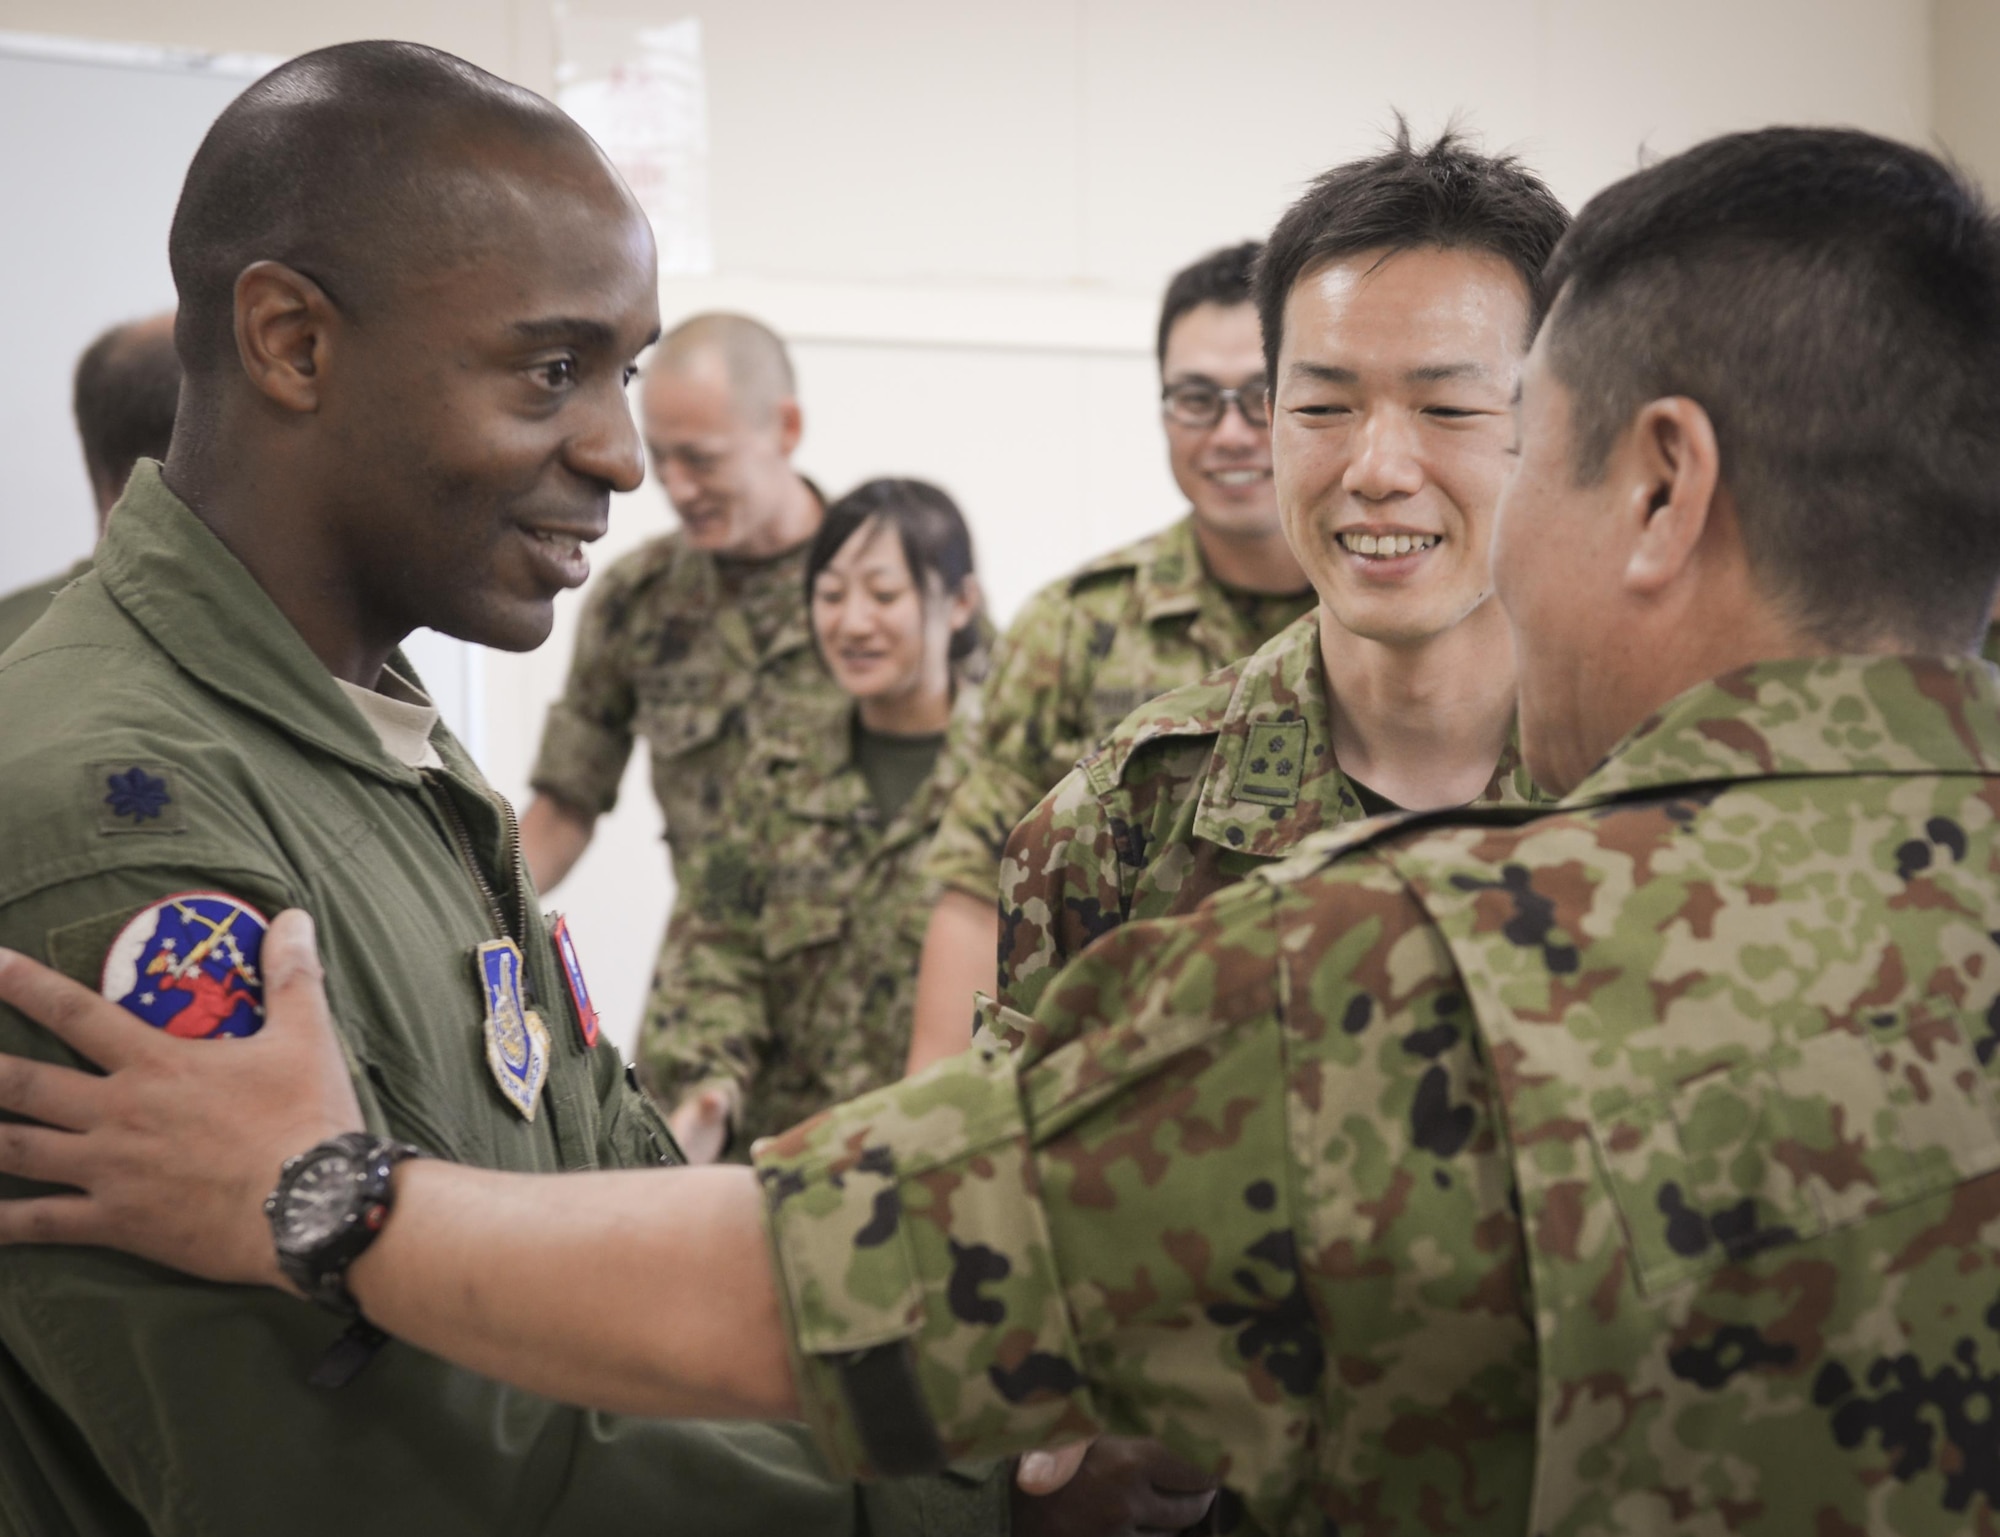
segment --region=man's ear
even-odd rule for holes
[[[234,291],[234,333],[240,361],[248,378],[261,394],[287,410],[303,414],[318,410],[338,312],[319,284],[287,265],[267,260],[250,264],[237,278]]]
[[[777,421],[779,430],[781,454],[788,459],[802,439],[803,431],[802,413],[796,399],[786,397],[777,404]]]
[[[1627,512],[1635,524],[1623,577],[1627,590],[1652,595],[1664,589],[1685,569],[1708,529],[1720,482],[1719,452],[1713,425],[1704,407],[1689,397],[1654,399],[1639,410],[1625,442],[1632,490]]]

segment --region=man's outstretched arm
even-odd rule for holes
[[[399,1167],[395,1213],[349,1279],[365,1312],[389,1333],[470,1367],[559,1399],[654,1414],[702,1418],[800,1416],[841,1474],[893,1477],[1115,1431],[1156,1436],[1195,1468],[1242,1464],[1239,1441],[1262,1447],[1253,1477],[1275,1488],[1297,1483],[1307,1400],[1271,1400],[1230,1341],[1238,1311],[1297,1283],[1270,1238],[1293,1224],[1272,1178],[1287,1156],[1278,1032],[1260,911],[1245,943],[1217,953],[1212,933],[1192,923],[1133,926],[1094,948],[1052,1000],[1109,1021],[1018,1075],[1016,1057],[993,1042],[759,1143],[756,1172],[719,1168],[544,1176],[502,1175],[418,1159]],[[309,921],[288,913],[265,940],[267,1023],[258,1035],[225,1046],[166,1038],[84,989],[19,957],[0,956],[0,994],[110,1071],[104,1076],[0,1057],[0,1106],[42,1124],[0,1126],[0,1168],[79,1192],[0,1205],[0,1241],[109,1244],[212,1279],[281,1285],[260,1204],[285,1156],[362,1124],[324,1003]],[[1103,1176],[1127,1161],[1156,1173],[1136,1182]],[[1182,1232],[1198,1210],[1202,1253],[1187,1252]],[[1184,1343],[1166,1358],[1146,1345],[1170,1334]],[[1216,992],[1218,956],[1229,974],[1253,972]],[[1178,1372],[1203,1358],[1198,1392]],[[1255,1194],[1217,1204],[1217,1190]]]
[[[569,1402],[660,1417],[796,1418],[796,1402],[753,1173],[741,1167],[520,1177],[423,1158],[397,1169],[393,1219],[348,1277],[366,1316],[392,1335],[490,1376]],[[265,945],[267,1024],[257,1035],[225,1045],[171,1039],[70,980],[13,954],[0,957],[0,996],[108,1070],[101,1077],[27,1059],[0,1057],[0,1106],[41,1123],[0,1126],[0,1170],[82,1192],[0,1203],[0,1241],[109,1244],[210,1279],[284,1286],[261,1203],[290,1154],[363,1124],[326,1006],[310,918],[292,911],[273,924]]]

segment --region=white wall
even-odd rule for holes
[[[1318,168],[1374,146],[1399,107],[1426,133],[1458,113],[1493,146],[1516,146],[1572,204],[1634,165],[1643,148],[1667,153],[1717,131],[1777,121],[1841,122],[1924,142],[1932,133],[1933,19],[1929,0],[1683,0],[1665,9],[1594,0],[1437,0],[1425,7],[1341,0],[1025,0],[983,8],[920,0],[574,1],[576,12],[639,23],[699,15],[708,63],[715,276],[664,284],[667,319],[721,304],[762,314],[795,340],[809,426],[799,462],[833,491],[882,471],[930,475],[957,493],[973,522],[990,591],[1004,612],[1041,580],[1176,513],[1155,424],[1150,346],[1157,292],[1171,270],[1205,249],[1259,233]],[[536,0],[349,0],[337,10],[256,0],[7,0],[5,26],[283,53],[346,37],[400,35],[438,44],[543,90],[552,84],[556,27]],[[609,1022],[622,1033],[635,1018],[667,894],[656,816],[635,765],[623,799],[557,904],[569,908]],[[521,796],[544,706],[559,686],[576,608],[569,599],[542,653],[488,659],[487,764],[497,783]],[[622,502],[598,563],[669,524],[651,487]]]

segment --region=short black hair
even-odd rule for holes
[[[1379,155],[1342,164],[1322,174],[1279,220],[1267,240],[1253,280],[1268,374],[1275,386],[1285,307],[1299,280],[1334,261],[1368,251],[1396,252],[1424,248],[1462,249],[1489,253],[1508,262],[1521,277],[1530,302],[1532,327],[1541,270],[1570,221],[1566,210],[1547,185],[1512,156],[1478,153],[1456,127],[1449,127],[1425,148],[1414,146],[1407,122],[1399,116],[1390,147]]]
[[[192,160],[169,234],[169,258],[180,300],[177,337],[188,372],[201,375],[233,357],[234,284],[241,271],[258,260],[282,261],[312,279],[347,313],[363,313],[404,274],[460,256],[464,229],[489,217],[490,189],[461,174],[494,145],[590,143],[577,124],[544,99],[440,50],[406,42],[365,41],[323,48],[286,62],[248,87],[218,116]]]
[[[95,487],[122,489],[139,458],[166,459],[172,435],[182,374],[171,333],[161,322],[112,326],[92,342],[78,360],[73,381],[73,413],[88,469]]]
[[[1886,639],[1928,650],[1965,650],[1981,634],[2000,572],[2000,230],[1978,191],[1950,165],[1919,148],[1845,129],[1775,128],[1716,138],[1621,180],[1589,202],[1544,272],[1548,360],[1571,394],[1578,481],[1597,480],[1618,437],[1646,401],[1680,395],[1699,402],[1712,421],[1755,580],[1811,636],[1839,650]]]
[[[1261,242],[1249,241],[1212,251],[1175,274],[1167,287],[1159,320],[1156,351],[1159,365],[1163,370],[1169,337],[1174,325],[1190,311],[1205,303],[1230,306],[1251,302],[1252,273],[1262,248]]]
[[[830,504],[809,550],[804,577],[808,606],[817,578],[851,537],[866,524],[879,523],[894,530],[913,578],[927,595],[933,576],[947,596],[960,593],[974,573],[974,552],[969,528],[960,509],[945,491],[933,484],[913,478],[878,478],[864,483]],[[979,648],[985,630],[983,607],[952,635],[949,655],[954,662],[966,661]]]

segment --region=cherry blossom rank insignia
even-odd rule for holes
[[[592,1002],[573,938],[566,916],[556,914],[552,928],[552,938],[565,975],[575,1009],[584,1046],[588,1049],[596,1047],[600,1029],[600,1017]]]
[[[194,891],[167,897],[136,914],[119,932],[107,952],[101,983],[102,994],[149,1024],[179,1038],[247,1037],[260,1029],[264,1018],[261,949],[268,921],[247,904],[220,892]]]

